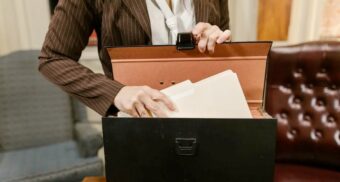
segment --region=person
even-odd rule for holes
[[[207,51],[213,53],[215,45],[230,40],[228,5],[228,0],[128,0],[60,0],[54,12],[39,58],[39,70],[44,76],[63,90],[79,100],[103,116],[114,114],[120,110],[136,117],[148,117],[150,112],[159,117],[166,117],[165,111],[161,109],[160,104],[165,104],[170,111],[176,109],[172,101],[159,91],[147,86],[126,86],[112,79],[113,75],[110,59],[105,47],[110,46],[120,46],[169,44],[173,43],[174,37],[178,32],[191,30],[197,41],[198,48],[202,53]],[[83,49],[87,46],[88,38],[94,29],[97,33],[98,41],[98,50],[100,59],[105,75],[95,73],[78,63]],[[165,1],[168,7],[164,7]]]

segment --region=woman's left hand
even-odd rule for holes
[[[231,31],[229,30],[222,31],[218,26],[209,24],[210,23],[205,23],[199,22],[195,27],[192,32],[198,44],[198,47],[199,51],[203,53],[207,50],[212,54],[214,51],[216,43],[219,44],[231,40]]]

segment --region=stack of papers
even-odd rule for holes
[[[252,118],[247,102],[236,74],[230,70],[228,70],[195,83],[191,83],[190,79],[160,91],[171,99],[177,108],[177,111],[171,112],[164,107],[163,109],[167,112],[167,116],[173,118]],[[126,114],[122,112],[118,113],[118,117],[130,117]]]

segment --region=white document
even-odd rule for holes
[[[245,97],[236,74],[230,70],[228,70],[195,83],[188,80],[165,89],[161,91],[173,101],[177,108],[177,112],[171,112],[164,108],[167,112],[167,116],[174,118],[250,118],[252,117]],[[128,115],[122,113],[118,113],[118,117],[128,117]]]

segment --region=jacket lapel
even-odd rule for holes
[[[130,12],[136,19],[150,39],[151,39],[151,33],[150,22],[146,4],[145,1],[146,0],[122,0],[122,1]]]
[[[209,22],[210,7],[209,0],[194,0],[195,11],[196,19],[196,23],[203,22]]]

